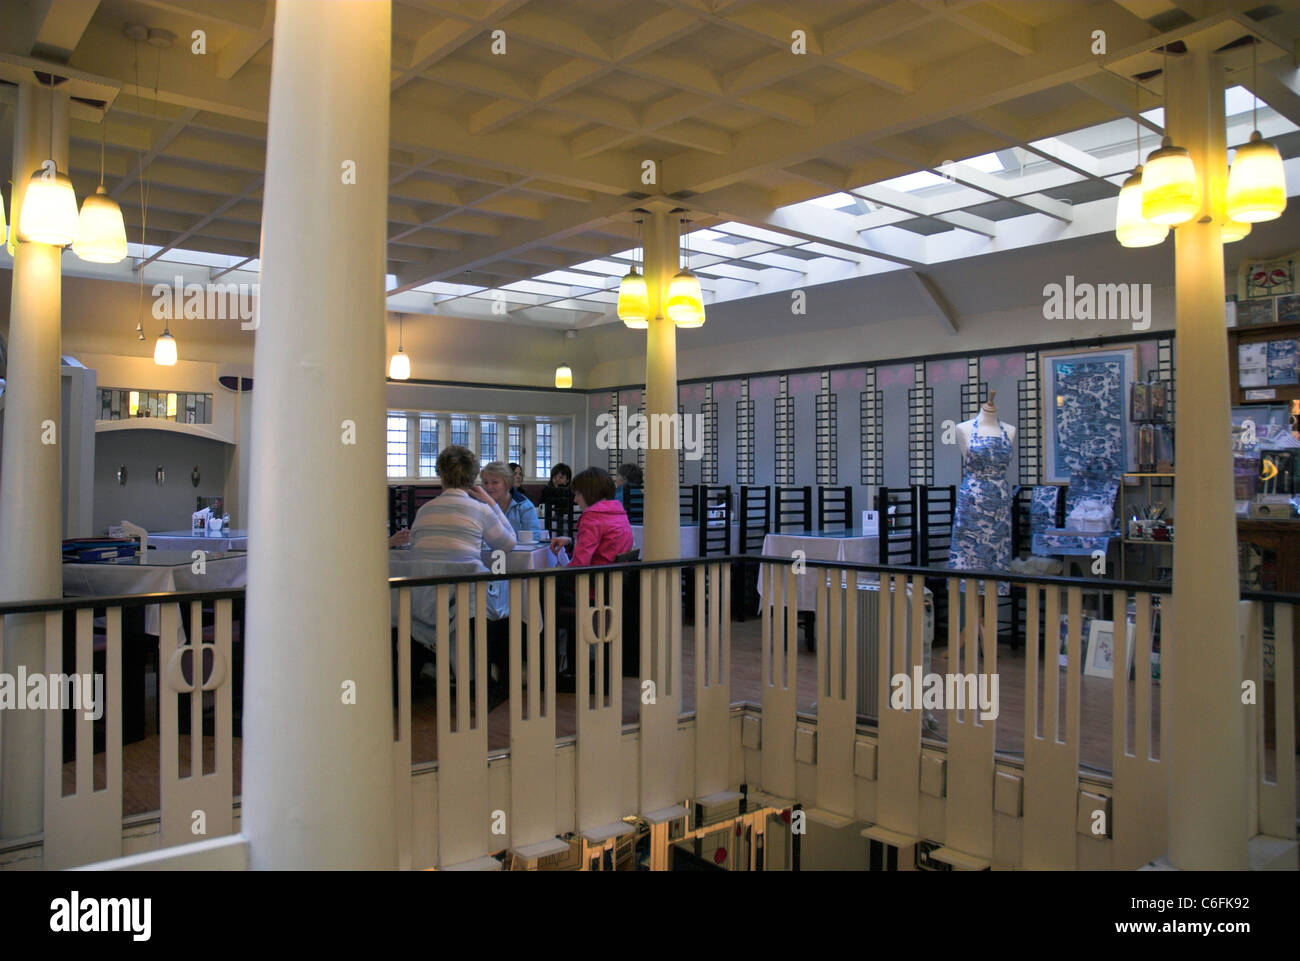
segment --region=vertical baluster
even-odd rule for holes
[[[456,595],[457,680],[456,713],[456,733],[468,732],[472,692],[477,685],[476,680],[471,671],[471,652],[476,646],[475,639],[471,635],[469,626],[470,594],[473,585],[461,583],[455,585]],[[482,610],[476,612],[478,618],[483,618]]]
[[[842,700],[844,684],[844,626],[845,578],[848,572],[840,570],[834,572],[830,582],[828,636],[828,695]]]
[[[204,698],[203,686],[205,654],[203,640],[202,603],[194,600],[190,605],[190,632],[189,645],[191,649],[192,676],[193,684],[189,695],[190,701],[190,777],[200,777],[204,772],[203,744]]]
[[[1113,628],[1112,639],[1113,662],[1114,666],[1112,680],[1112,750],[1111,771],[1116,772],[1122,756],[1126,753],[1128,710],[1128,682],[1127,591],[1117,590],[1112,593]],[[1142,680],[1139,674],[1135,681],[1135,687],[1141,689]]]
[[[451,698],[450,679],[452,671],[452,651],[450,633],[450,614],[451,602],[458,588],[453,583],[435,586],[435,645],[437,736],[440,743],[451,730]],[[461,697],[460,683],[465,678],[458,674],[458,701]],[[458,649],[463,647],[463,639],[456,644]],[[460,670],[458,663],[456,671]]]
[[[544,650],[541,669],[544,673],[546,695],[545,712],[548,717],[554,717],[555,707],[555,672],[557,649],[555,631],[556,577],[545,578]],[[536,610],[536,598],[533,598],[533,617],[538,620],[542,619]]]
[[[86,712],[80,709],[80,705],[72,705],[78,708],[74,713],[75,745],[76,752],[75,767],[75,795],[82,796],[93,791],[93,722],[86,717]],[[75,660],[73,665],[64,665],[63,671],[70,675],[88,674],[92,680],[91,690],[83,693],[82,703],[87,703],[93,693],[93,608],[81,608],[76,611],[75,648]],[[57,701],[51,696],[51,707]]]
[[[123,752],[124,700],[119,694],[126,689],[121,664],[122,652],[121,607],[113,607],[106,610],[106,641],[104,695],[106,702],[104,706],[105,730],[105,763],[106,775],[105,796],[108,804],[115,804],[117,813],[112,823],[120,823],[123,770]],[[3,643],[0,637],[0,650],[3,650]],[[120,841],[116,849],[120,851]]]
[[[1030,741],[1038,736],[1040,664],[1039,659],[1040,601],[1041,588],[1035,584],[1026,584],[1025,588],[1026,592],[1026,637],[1025,703],[1023,736],[1027,757],[1030,750]]]
[[[1082,590],[1078,587],[1068,588],[1069,647],[1067,677],[1066,718],[1066,729],[1064,743],[1071,745],[1077,756],[1078,743],[1080,688],[1080,679],[1082,663],[1081,642],[1082,612]]]
[[[829,696],[830,684],[829,653],[827,641],[827,580],[824,569],[815,569],[814,588],[814,615],[815,633],[814,640],[817,676],[817,688],[819,701]]]
[[[1060,589],[1048,586],[1045,591],[1045,620],[1047,636],[1044,646],[1044,699],[1042,729],[1044,738],[1051,744],[1058,743],[1060,670],[1059,663],[1059,653],[1061,645],[1060,632]]]
[[[490,671],[487,641],[487,626],[489,622],[487,595],[488,582],[479,581],[475,585],[475,635],[474,640],[476,688],[475,697],[475,728],[482,726],[486,731],[488,708],[487,690],[489,683]]]

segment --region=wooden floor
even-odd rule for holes
[[[1085,768],[1109,775],[1112,749],[1112,680],[1083,676],[1081,680],[1080,765]],[[1011,756],[1024,755],[1025,658],[1023,649],[1014,654],[1004,643],[998,651],[1000,713],[996,723],[996,750]],[[143,740],[124,747],[124,815],[153,812],[160,807],[158,774],[159,740],[153,731]],[[732,625],[732,701],[760,703],[760,651],[761,621],[752,618]],[[414,688],[412,704],[412,751],[415,764],[437,759],[436,701],[431,680],[424,679]],[[815,714],[816,690],[816,658],[801,645],[798,657],[798,711]],[[683,712],[694,710],[694,644],[690,625],[683,628]],[[489,750],[509,747],[510,705],[503,702],[488,715]],[[576,734],[575,696],[561,693],[556,698],[557,737]],[[623,722],[636,723],[639,715],[639,685],[635,678],[622,679]],[[1151,753],[1159,758],[1160,742],[1159,705],[1160,685],[1153,685]],[[234,739],[234,794],[240,794],[241,739]],[[933,654],[931,671],[941,674],[947,672],[947,651],[938,648]],[[1128,682],[1129,715],[1127,749],[1133,751],[1133,681]],[[941,742],[947,737],[948,713],[936,710],[937,733],[932,737]],[[179,764],[183,774],[189,767],[190,737],[181,737]],[[1061,728],[1064,732],[1065,700],[1065,671],[1059,671]],[[69,794],[74,786],[72,762],[64,765],[64,791]],[[104,754],[95,755],[96,787],[103,786]],[[211,770],[212,737],[204,737],[205,769]],[[148,712],[151,728],[155,710],[151,703]]]

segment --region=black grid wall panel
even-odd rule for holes
[[[963,421],[972,420],[978,416],[980,405],[987,401],[988,391],[988,383],[980,381],[980,357],[970,357],[967,361],[968,368],[966,382],[961,385],[960,397],[962,416]]]
[[[741,397],[736,406],[736,467],[737,483],[743,485],[752,485],[754,481],[755,464],[754,466],[755,449],[754,429],[755,421],[754,402],[750,399],[748,378],[741,380]]]
[[[788,390],[788,376],[783,374],[779,381],[780,387],[779,394],[774,400],[775,448],[774,466],[775,483],[779,485],[791,485],[795,483],[794,401]]]
[[[1023,485],[1036,485],[1041,483],[1043,468],[1043,449],[1041,399],[1039,369],[1039,354],[1035,352],[1025,352],[1025,379],[1018,381],[1019,461],[1019,482]]]
[[[613,391],[611,398],[611,402],[608,412],[611,422],[615,426],[614,439],[610,444],[607,454],[607,466],[611,475],[615,473],[622,462],[622,454],[617,436],[617,428],[619,424],[619,392]]]
[[[707,484],[717,484],[719,471],[718,460],[718,452],[719,412],[718,405],[714,400],[713,383],[705,384],[705,399],[701,407],[703,434],[703,460],[701,464],[701,482]]]
[[[821,377],[821,389],[816,401],[815,419],[816,431],[817,482],[819,486],[835,485],[838,481],[838,435],[837,398],[830,388],[830,372],[822,372]]]
[[[860,485],[868,487],[883,485],[883,392],[876,390],[876,368],[870,367],[865,370],[865,389],[860,395]]]
[[[909,470],[912,485],[932,485],[934,481],[933,411],[934,405],[933,388],[926,386],[926,364],[918,361],[914,369],[916,387],[908,390],[909,420],[908,434],[909,440]]]

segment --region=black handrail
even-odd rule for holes
[[[944,567],[898,566],[806,559],[799,562],[808,568],[933,578],[980,580],[1060,588],[1078,587],[1091,591],[1124,591],[1130,593],[1173,594],[1170,583],[1107,580],[1077,577],[1013,574],[1003,571],[955,570]],[[670,568],[692,568],[702,565],[753,564],[794,565],[797,559],[787,556],[749,555],[737,554],[583,567],[558,567],[524,571],[387,578],[389,588],[409,588],[468,583],[538,579],[570,575],[636,571]],[[105,596],[78,596],[0,603],[0,615],[32,613],[105,607],[125,607],[244,598],[246,587],[184,592]],[[1289,604],[1300,606],[1300,594],[1252,590],[1239,592],[1240,599]]]

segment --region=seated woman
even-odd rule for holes
[[[540,532],[542,528],[536,509],[527,497],[511,488],[512,474],[508,465],[498,460],[484,466],[481,472],[483,488],[503,512],[516,535],[523,531]]]
[[[593,466],[573,478],[574,497],[583,512],[578,522],[570,565],[583,567],[615,564],[618,555],[634,548],[632,531],[622,504],[616,500],[614,482],[609,473]],[[573,585],[562,583],[558,591],[560,613],[556,625],[565,630],[569,639],[568,651],[576,650],[575,598]],[[567,667],[557,675],[557,692],[571,692],[575,691],[574,657],[567,657]],[[568,542],[569,538],[557,537],[551,540],[550,548],[558,558],[561,547]],[[608,687],[608,664],[605,683]]]
[[[512,475],[511,497],[515,500],[528,499],[523,488],[525,478],[523,470],[520,464],[511,461],[508,465]]]
[[[572,503],[573,493],[571,486],[572,470],[566,463],[556,463],[552,469],[549,482],[543,489],[538,503],[539,513],[545,518],[550,511],[557,510],[565,510]]]
[[[636,487],[640,487],[644,485],[643,471],[636,464],[626,463],[619,466],[613,479],[616,487],[616,496],[619,502],[626,506],[626,487],[630,485]]]
[[[483,547],[508,551],[514,548],[516,541],[512,527],[496,501],[474,483],[480,471],[477,456],[466,447],[454,445],[446,448],[439,454],[436,467],[444,492],[420,508],[410,531],[412,554],[421,559],[442,562],[473,562],[482,573],[490,570],[482,561]],[[503,698],[507,685],[505,652],[508,648],[509,593],[505,582],[493,582],[488,589],[488,610],[482,613],[489,618],[488,633],[489,664],[496,666],[498,678],[489,695],[490,709]],[[472,606],[475,592],[471,592],[471,615],[475,613]]]

